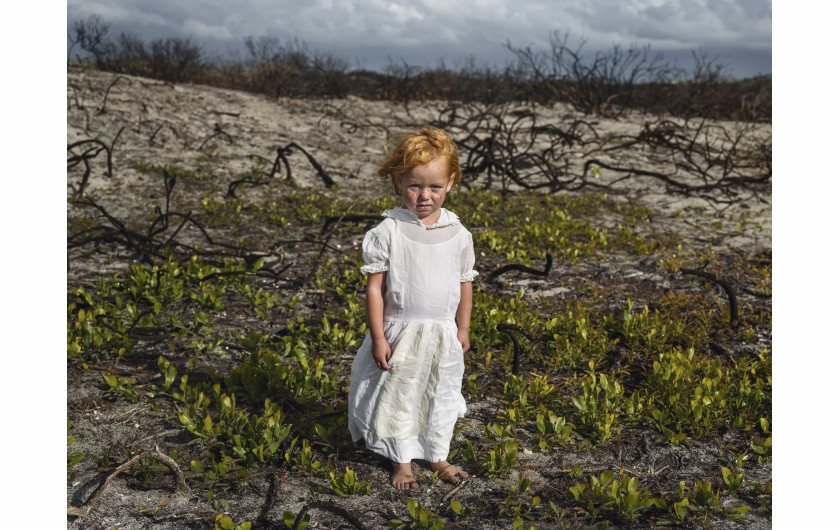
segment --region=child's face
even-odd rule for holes
[[[396,182],[405,207],[416,214],[424,225],[430,225],[436,223],[440,216],[440,209],[444,201],[446,194],[454,184],[454,176],[448,172],[448,168],[443,158],[437,158],[429,163],[421,166],[416,167],[404,174],[396,177]]]

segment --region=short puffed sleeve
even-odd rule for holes
[[[466,234],[464,238],[464,244],[461,251],[460,268],[460,283],[471,282],[479,275],[478,271],[474,270],[475,261],[475,257],[472,237],[470,233],[465,230]]]
[[[359,270],[366,274],[370,274],[388,271],[389,267],[390,232],[389,228],[390,220],[386,219],[376,227],[368,231],[365,236],[362,245],[362,257],[366,265]]]

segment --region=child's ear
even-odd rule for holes
[[[446,189],[447,194],[455,184],[455,174],[453,173],[450,177],[447,184]]]

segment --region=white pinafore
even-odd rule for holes
[[[451,212],[442,208],[439,222],[425,227],[413,212],[402,207],[383,212],[385,220],[366,234],[363,244],[364,273],[388,272],[384,302],[384,332],[392,350],[391,369],[384,372],[377,367],[371,352],[372,340],[367,335],[353,362],[348,408],[348,426],[354,441],[364,439],[368,448],[394,461],[404,463],[418,458],[434,462],[447,459],[456,420],[466,414],[466,404],[461,393],[464,365],[462,349],[457,339],[455,315],[460,299],[460,282],[471,282],[478,274],[473,268],[475,260],[471,235]]]

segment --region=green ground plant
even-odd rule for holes
[[[404,520],[400,519],[394,519],[388,522],[388,527],[397,530],[420,529],[439,530],[443,528],[445,524],[445,520],[437,516],[437,512],[429,510],[419,505],[417,501],[409,498],[406,504],[409,518]]]
[[[647,226],[656,213],[642,207],[619,205],[604,195],[497,194],[474,190],[452,195],[452,207],[473,232],[481,275],[475,285],[470,350],[465,356],[464,396],[486,405],[478,427],[452,447],[477,480],[502,482],[528,469],[531,450],[548,459],[628,446],[637,431],[657,432],[672,446],[708,442],[725,431],[740,436],[737,461],[720,470],[718,491],[703,477],[666,492],[630,472],[605,470],[568,487],[578,476],[568,476],[561,492],[519,477],[518,487],[492,498],[493,511],[516,529],[545,522],[572,527],[581,516],[587,524],[703,524],[715,518],[742,516],[744,507],[724,508],[721,493],[770,511],[771,485],[749,483],[743,466],[764,465],[772,458],[772,359],[768,349],[739,350],[770,326],[769,311],[743,306],[744,324],[734,330],[704,284],[681,288],[670,273],[703,257],[714,267],[724,267],[722,257],[661,235]],[[364,225],[334,220],[349,211],[373,215],[392,205],[389,199],[340,199],[292,190],[280,199],[270,193],[222,198],[224,190],[212,190],[192,204],[205,227],[213,217],[226,227],[282,226],[301,247],[296,273],[273,274],[261,259],[195,253],[166,255],[123,267],[119,272],[67,286],[67,365],[95,371],[98,363],[157,367],[157,378],[144,378],[144,372],[95,372],[101,391],[114,400],[149,405],[153,413],[177,421],[192,438],[185,461],[189,480],[207,489],[206,502],[223,507],[216,494],[239,487],[268,466],[277,467],[340,497],[373,493],[373,478],[359,478],[356,464],[342,459],[353,450],[345,416],[350,361],[367,333],[359,246]],[[453,500],[429,511],[410,499],[407,518],[391,521],[392,528],[439,528],[448,522],[470,526],[485,506]],[[672,278],[670,290],[620,279],[599,286],[590,273],[613,254],[635,264],[644,258],[648,272]],[[541,269],[549,252],[563,277],[501,276],[492,282],[481,280],[501,264],[518,263]],[[210,182],[213,157],[192,170],[146,167],[148,173],[176,172],[183,181]],[[512,374],[513,342],[497,325],[519,325],[536,339],[521,338],[520,373]],[[761,292],[770,290],[770,265],[737,263]],[[68,451],[68,482],[76,478],[73,470],[87,455]],[[571,294],[538,294],[559,283],[568,284]],[[214,522],[226,528],[247,527],[222,516]],[[274,270],[285,270],[286,258],[275,255]],[[161,469],[148,468],[140,480],[151,480]],[[599,214],[622,220],[620,225],[605,223]],[[114,455],[97,458],[108,468]],[[504,207],[505,217],[492,214]]]

